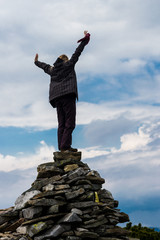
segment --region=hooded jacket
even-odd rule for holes
[[[70,60],[66,62],[59,58],[56,61],[53,66],[50,66],[50,65],[43,62],[37,61],[35,61],[35,65],[43,69],[45,73],[49,74],[51,78],[50,81],[49,96],[49,100],[51,104],[52,101],[52,106],[55,107],[55,99],[56,99],[65,95],[70,94],[75,94],[75,95],[78,101],[78,97],[77,80],[75,70],[75,65],[77,62],[85,46],[88,42],[87,40],[83,40],[76,49]]]

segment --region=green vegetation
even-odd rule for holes
[[[130,232],[130,237],[137,238],[141,240],[160,240],[160,232],[155,231],[155,229],[153,229],[146,227],[142,227],[142,224],[140,223],[137,225],[132,226],[132,224],[130,221],[128,224],[127,222],[125,229],[129,230]]]

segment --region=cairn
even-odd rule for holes
[[[0,239],[7,240],[25,240],[30,239],[37,240],[48,240],[52,239],[63,240],[86,240],[90,239],[105,240],[127,239],[128,232],[122,228],[117,226],[117,224],[129,221],[129,216],[118,209],[118,201],[114,200],[112,195],[107,189],[102,189],[102,185],[105,181],[98,172],[90,169],[87,164],[83,163],[81,160],[81,152],[73,153],[54,152],[54,162],[50,162],[39,165],[37,169],[38,173],[36,180],[32,183],[31,188],[26,191],[18,197],[15,203],[15,206],[4,210],[0,210]]]

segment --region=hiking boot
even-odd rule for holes
[[[62,149],[59,151],[66,153],[73,152],[77,152],[78,150],[78,149],[70,147],[69,149]]]

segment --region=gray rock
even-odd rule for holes
[[[112,225],[115,225],[119,223],[119,218],[113,215],[109,215],[108,217],[107,215],[107,218]]]
[[[86,200],[90,201],[94,201],[95,197],[95,196],[94,192],[88,192],[79,197],[79,200],[82,201]]]
[[[45,191],[54,191],[52,190],[56,187],[54,185],[49,183],[49,184],[43,187],[42,190]]]
[[[38,223],[31,225],[27,227],[27,234],[31,237],[32,237],[42,231],[47,228],[47,223],[45,222],[38,222]]]
[[[83,213],[80,209],[74,208],[70,210],[72,211],[70,212],[76,213],[78,215],[82,216]]]
[[[101,184],[105,183],[105,179],[103,179],[103,178],[90,175],[91,176],[86,176],[86,179],[92,182],[93,183],[97,184]]]
[[[27,234],[27,226],[19,226],[16,230],[17,233],[23,234]]]
[[[73,191],[75,190],[79,190],[77,189],[82,188],[86,190],[90,190],[93,189],[91,182],[90,184],[85,184],[76,186],[72,186]]]
[[[69,189],[71,187],[67,184],[63,185],[56,185],[55,188],[56,191],[60,190]]]
[[[69,209],[76,208],[81,208],[79,209],[84,208],[91,207],[96,205],[96,203],[92,201],[86,201],[84,202],[79,202],[69,203],[68,206]]]
[[[81,240],[81,238],[73,236],[69,236],[65,239],[68,240]]]
[[[44,222],[51,219],[51,220],[55,218],[56,218],[56,219],[61,217],[64,216],[64,213],[56,213],[58,214],[47,215],[37,218],[35,218],[31,220],[26,221],[21,225],[24,226],[29,225],[39,222]],[[53,220],[52,223],[54,223]]]
[[[93,191],[97,191],[101,189],[102,188],[102,184],[92,184]]]
[[[1,209],[0,212],[0,216],[3,217],[14,217],[18,216],[18,211],[14,210],[14,207],[12,207],[5,209]]]
[[[72,228],[69,226],[64,225],[60,224],[59,224],[57,225],[56,225],[50,229],[45,232],[45,233],[35,237],[34,240],[41,240],[49,238],[50,240],[50,238],[54,238],[62,234],[63,232],[68,231]]]
[[[67,200],[76,198],[77,197],[83,194],[85,191],[83,188],[82,188],[78,189],[78,190],[66,193],[65,194]]]
[[[89,239],[96,239],[100,236],[98,234],[93,232],[87,231],[75,231],[76,236],[78,236],[78,237],[86,239],[86,238]]]
[[[59,205],[54,205],[49,208],[47,213],[49,214],[58,213],[59,211]]]
[[[70,164],[72,165],[67,165],[64,167],[64,171],[67,172],[72,171],[78,168],[79,167],[78,164]]]
[[[93,170],[92,170],[88,172],[87,176],[91,176],[100,177],[100,175],[97,171]]]
[[[118,238],[106,237],[99,237],[98,240],[120,240],[122,238]],[[136,240],[135,238],[134,240]]]
[[[55,163],[51,162],[50,162],[48,163],[47,163],[39,165],[37,169],[38,173],[37,179],[42,178],[51,177],[55,175],[62,174],[63,174],[63,170],[55,166]]]
[[[78,222],[82,222],[82,219],[79,217],[78,216],[76,213],[72,212],[66,215],[61,219],[60,218],[59,223],[69,223]]]
[[[126,214],[122,212],[115,211],[114,214],[114,216],[118,217],[119,223],[129,222],[129,216]]]
[[[54,158],[55,162],[59,161],[60,160],[75,160],[80,161],[81,159],[81,152],[74,152],[76,153],[72,152],[67,153],[63,152],[54,152]]]
[[[105,235],[103,236],[116,237],[120,237],[127,236],[129,233],[129,231],[119,227],[115,227],[112,229],[107,229],[105,233],[104,232]]]
[[[111,192],[105,189],[103,189],[99,191],[99,198],[101,199],[102,198],[106,199],[110,199],[114,200],[112,195]]]
[[[40,216],[42,212],[43,208],[41,207],[28,207],[30,208],[23,209],[22,212],[24,218],[27,219],[32,219]]]
[[[64,181],[60,175],[55,175],[57,176],[54,176],[48,179],[49,178],[46,178],[39,180],[34,181],[32,185],[32,189],[36,189],[41,190],[42,188],[43,187],[49,184],[49,183],[52,184],[53,184],[57,181],[61,181],[59,180],[63,181],[61,183],[65,182]]]
[[[61,234],[61,238],[62,237],[75,236],[74,231],[70,230],[71,231],[65,231],[65,232]],[[65,237],[65,239],[66,239],[66,238]]]
[[[92,223],[90,223],[87,225],[85,225],[85,228],[89,229],[96,228],[104,224],[108,223],[108,221],[105,217],[103,220],[97,221],[96,220]]]
[[[29,205],[38,206],[45,206],[60,205],[64,205],[67,203],[65,202],[60,201],[53,199],[42,198],[40,199],[30,200],[27,202]]]
[[[34,191],[27,192],[23,194],[18,197],[15,203],[15,207],[14,208],[15,210],[19,210],[25,207],[27,203],[31,198],[40,193],[41,193],[41,192],[37,190],[32,190]]]
[[[68,177],[70,180],[81,176],[84,175],[86,175],[86,170],[85,170],[81,167],[78,168],[69,174]]]

